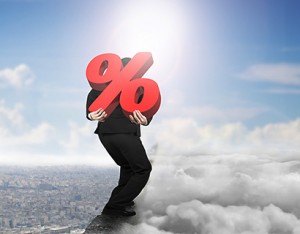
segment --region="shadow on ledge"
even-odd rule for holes
[[[127,223],[132,225],[136,222],[136,218],[134,217],[125,217],[117,216],[101,215],[97,215],[92,221],[85,230],[84,234],[110,234],[119,233],[119,232],[124,224]]]

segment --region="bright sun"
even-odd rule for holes
[[[111,29],[111,33],[107,40],[107,50],[118,54],[119,56],[123,57],[127,56],[132,57],[138,52],[151,52],[153,56],[155,66],[157,65],[160,67],[157,67],[160,72],[159,76],[164,78],[160,82],[167,81],[177,66],[181,53],[181,45],[183,42],[183,36],[185,31],[183,18],[184,20],[185,18],[178,4],[174,4],[170,1],[133,1],[130,5],[127,0],[123,5],[118,7],[118,9],[112,17],[115,27]]]

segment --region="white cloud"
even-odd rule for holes
[[[76,152],[81,151],[85,152],[89,151],[90,152],[97,149],[99,144],[101,144],[96,135],[93,134],[95,126],[87,122],[82,126],[81,126],[77,123],[73,122],[69,122],[68,124],[69,128],[68,137],[67,139],[62,139],[61,138],[60,143],[64,148],[67,152]],[[90,137],[94,137],[94,141],[91,141]],[[95,125],[97,124],[94,121]],[[94,142],[97,141],[99,142]]]
[[[0,156],[0,163],[2,161],[2,157],[6,157],[12,152],[17,152],[20,154],[24,154],[24,147],[31,149],[34,149],[38,145],[44,144],[49,141],[54,131],[54,127],[46,122],[40,123],[35,126],[30,126],[25,120],[22,112],[24,108],[23,104],[17,103],[11,107],[7,106],[3,99],[0,102],[0,130],[1,128],[0,137],[1,147]]]
[[[21,64],[13,68],[5,68],[1,70],[0,71],[0,81],[2,80],[3,83],[18,88],[22,88],[28,86],[34,82],[35,77],[33,73],[29,67],[25,64]]]
[[[153,123],[152,130],[146,131],[145,141],[149,143],[152,137],[156,138],[158,145],[156,153],[150,156],[153,163],[153,170],[148,184],[141,195],[136,199],[139,223],[135,225],[125,225],[122,233],[150,233],[179,233],[230,234],[287,233],[300,234],[300,228],[300,133],[300,119],[284,123],[276,123],[250,129],[240,123],[225,124],[220,126],[210,125],[200,126],[194,119],[178,118],[157,124]]]
[[[24,120],[21,111],[22,113],[22,111],[24,107],[21,103],[17,103],[13,106],[15,107],[6,107],[6,104],[4,100],[0,100],[0,125],[4,123],[4,121],[6,125],[8,123],[12,123],[16,126],[19,127],[23,125],[24,124]]]
[[[154,217],[147,221],[160,229],[171,231],[171,233],[201,233],[206,234],[210,233],[215,234],[231,234],[246,233],[251,234],[266,233],[298,233],[300,226],[300,221],[294,215],[286,213],[274,205],[270,205],[262,209],[257,209],[244,206],[235,206],[223,207],[212,204],[204,204],[196,200],[195,200],[177,205],[171,205],[167,208],[165,216],[159,218]]]
[[[29,124],[24,117],[23,110],[26,109],[23,104],[17,102],[14,106],[10,107],[2,100],[0,103],[0,140],[1,144],[0,151],[0,164],[7,164],[30,165],[43,165],[72,164],[101,165],[103,166],[110,165],[114,162],[105,151],[100,142],[97,135],[93,134],[96,123],[86,122],[83,125],[72,121],[65,120],[66,124],[65,128],[57,128],[48,122],[41,122],[34,125]]]
[[[229,234],[247,233],[251,234],[264,233],[291,233],[298,234],[300,230],[300,191],[300,161],[281,162],[272,157],[264,155],[230,154],[219,154],[217,155],[200,155],[188,156],[154,155],[153,170],[148,184],[141,196],[136,199],[139,222],[136,226],[126,225],[122,233],[145,233],[152,228],[158,233],[179,233],[192,234],[196,233]]]
[[[276,155],[280,156],[283,152],[287,156],[291,156],[300,153],[300,119],[284,123],[268,124],[264,126],[250,129],[241,123],[231,123],[219,125],[205,124],[207,125],[201,125],[195,120],[191,118],[172,118],[174,119],[164,120],[159,123],[152,122],[150,127],[144,128],[144,132],[143,137],[148,144],[158,144],[158,152],[162,154],[171,155],[190,155],[202,153],[210,154],[221,153],[252,153]]]
[[[5,146],[2,148],[8,148],[6,149],[12,148],[14,151],[18,149],[20,154],[25,153],[21,150],[23,149],[17,147],[23,146],[27,146],[31,145],[34,149],[34,145],[46,143],[49,139],[50,137],[53,133],[54,128],[48,123],[40,123],[40,124],[36,126],[31,128],[27,131],[20,133],[15,133],[8,128],[1,126],[2,129],[4,129],[5,135],[0,136],[0,139],[1,143]]]
[[[49,138],[49,137],[53,132],[54,128],[48,123],[46,122],[42,122],[44,123],[41,123],[37,126],[31,129],[25,134],[19,137],[15,138],[19,143],[26,144],[40,144],[46,142]]]
[[[240,78],[255,81],[263,81],[281,84],[296,85],[300,85],[300,64],[295,64],[280,63],[276,64],[258,64],[251,66],[239,75]]]

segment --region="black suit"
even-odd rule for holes
[[[101,142],[116,164],[120,166],[120,176],[118,186],[113,190],[110,198],[106,206],[107,208],[122,209],[131,204],[133,200],[142,190],[146,184],[149,178],[151,170],[151,165],[148,159],[144,148],[140,139],[141,134],[140,131],[140,125],[132,123],[130,121],[123,113],[120,105],[118,105],[108,118],[103,122],[99,122],[95,132],[98,135]],[[88,108],[91,104],[102,92],[92,89],[88,94],[86,106],[86,113],[87,119],[89,113]],[[152,118],[147,120],[149,125]]]

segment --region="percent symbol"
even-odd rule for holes
[[[161,101],[161,97],[158,85],[154,80],[142,77],[153,64],[153,59],[151,53],[147,52],[140,52],[135,55],[123,69],[121,58],[118,55],[109,53],[99,55],[92,59],[88,65],[86,71],[86,75],[89,83],[92,88],[102,92],[88,108],[90,112],[96,111],[100,108],[104,109],[109,116],[117,106],[120,104],[125,115],[129,118],[129,115],[135,110],[140,110],[142,114],[149,118],[153,116],[159,109]]]

